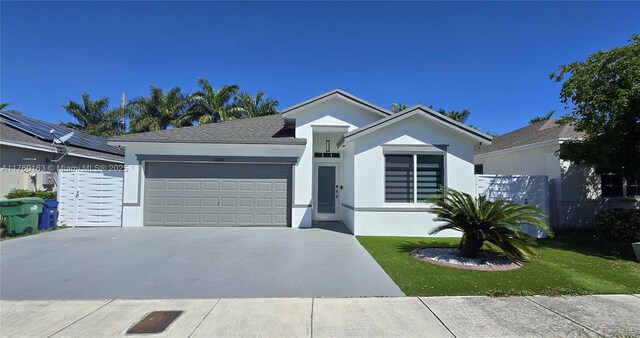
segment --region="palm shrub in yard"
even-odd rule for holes
[[[459,248],[460,256],[467,258],[476,258],[485,242],[489,242],[501,249],[508,258],[517,261],[527,261],[536,253],[535,244],[535,238],[522,231],[521,225],[528,224],[546,232],[550,237],[554,234],[542,218],[544,214],[539,208],[529,205],[523,205],[504,200],[490,201],[484,196],[475,198],[468,194],[447,188],[429,200],[432,205],[429,210],[437,215],[434,221],[445,222],[431,231],[431,235],[447,229],[453,229],[463,233]]]

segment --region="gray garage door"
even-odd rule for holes
[[[150,162],[145,165],[144,225],[177,226],[287,226],[290,199],[291,165],[263,164],[215,164],[193,163],[156,163]]]

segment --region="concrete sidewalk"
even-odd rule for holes
[[[640,295],[601,295],[603,296],[549,297],[544,296],[499,298],[481,297],[380,298],[290,298],[154,300],[28,301],[0,301],[0,337],[109,337],[118,336],[139,337],[245,337],[419,337],[534,337],[633,336],[640,335]],[[184,311],[162,334],[126,335],[126,331],[151,311],[179,310]]]

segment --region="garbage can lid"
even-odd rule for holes
[[[48,207],[53,208],[57,207],[59,203],[57,200],[49,199],[45,200],[44,201],[44,205]]]
[[[0,206],[6,206],[24,204],[43,204],[43,201],[44,202],[42,198],[34,197],[26,197],[24,198],[19,198],[0,201]]]

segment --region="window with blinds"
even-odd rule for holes
[[[417,171],[416,175],[417,183],[417,202],[423,202],[427,199],[437,194],[438,190],[444,185],[444,155],[417,155]]]
[[[386,202],[397,203],[412,203],[414,200],[413,177],[414,179],[413,164],[413,155],[387,155],[385,158],[385,198]]]
[[[385,155],[385,201],[389,203],[422,203],[427,199],[435,195],[444,184],[444,155],[436,154],[431,155]]]

